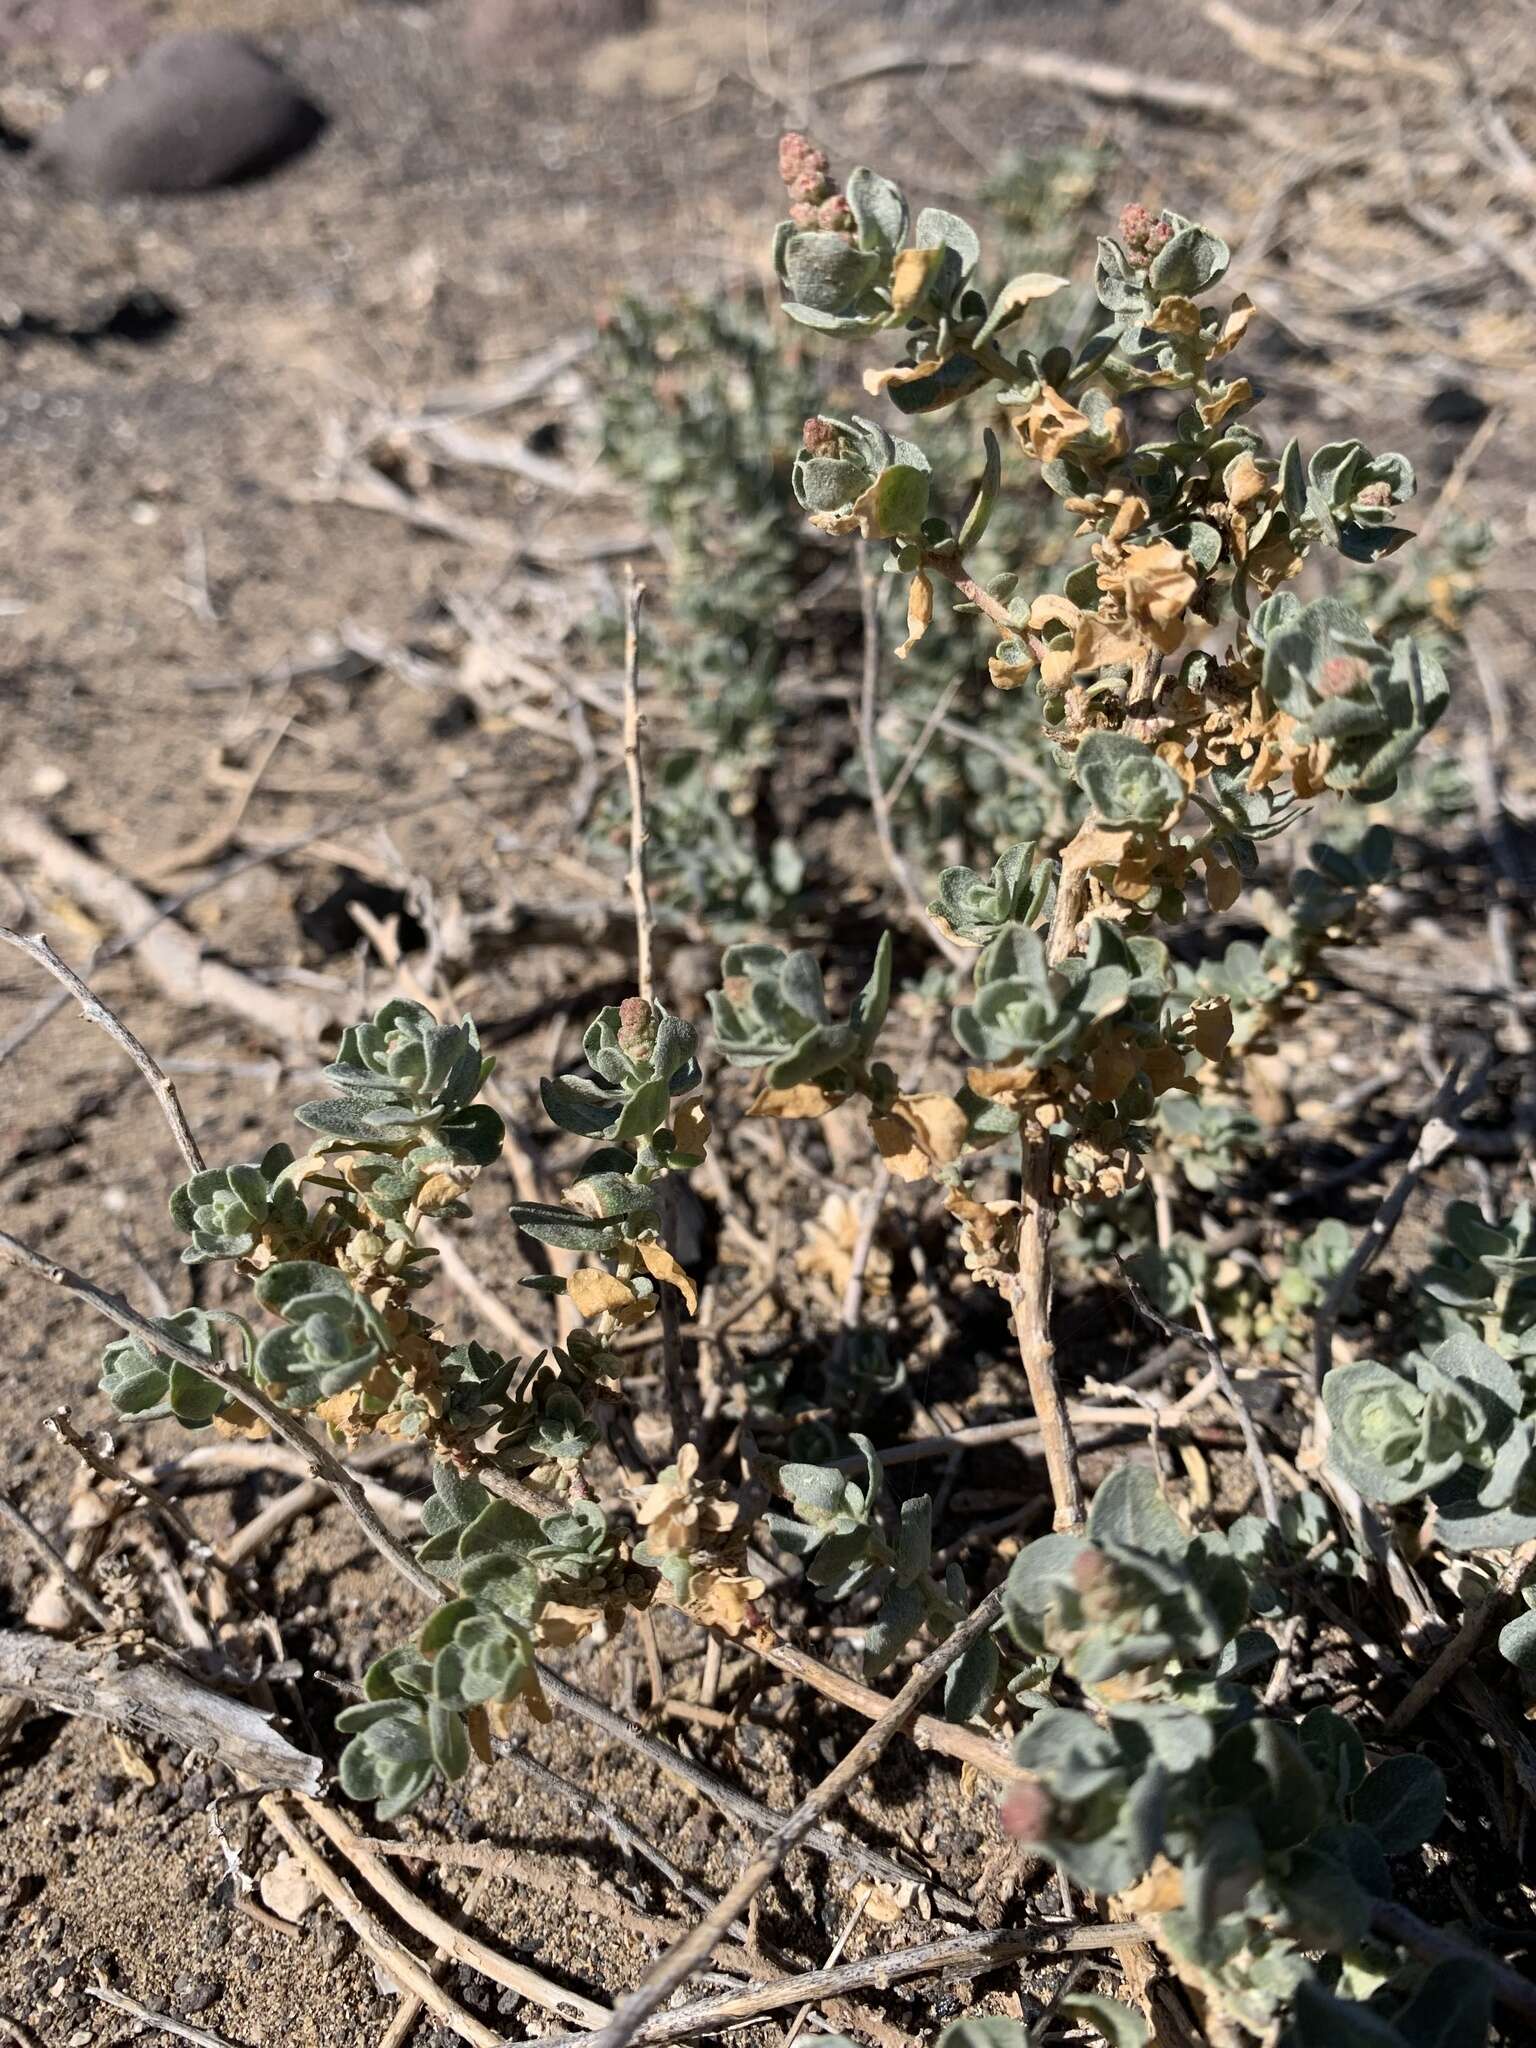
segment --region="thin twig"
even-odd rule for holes
[[[424,2008],[423,2002],[414,1993],[402,1993],[398,2007],[379,2043],[379,2048],[402,2048]],[[491,1868],[485,1867],[475,1873],[461,1908],[466,1917],[475,1911],[492,1875]],[[439,1979],[446,1964],[451,1959],[447,1950],[440,1946],[428,1967],[435,1979]]]
[[[636,940],[636,979],[639,996],[649,1004],[654,998],[654,941],[656,922],[650,895],[646,850],[648,839],[639,683],[641,610],[647,586],[625,565],[625,635],[623,748],[630,802],[630,860],[626,878],[633,908]],[[690,1436],[689,1402],[679,1332],[678,1302],[673,1288],[664,1281],[659,1286],[664,1380],[674,1453]],[[668,1177],[663,1176],[657,1190],[665,1243],[670,1240],[669,1224],[673,1208]]]
[[[537,1785],[600,1825],[624,1855],[648,1862],[678,1895],[689,1897],[704,1910],[711,1910],[715,1901],[699,1887],[693,1886],[681,1869],[641,1830],[631,1827],[610,1803],[584,1788],[574,1785],[518,1747],[509,1744],[504,1752],[508,1761]]]
[[[1536,1984],[1476,1947],[1422,1921],[1407,1908],[1395,1902],[1375,1901],[1371,1907],[1371,1931],[1401,1946],[1424,1961],[1457,1963],[1486,1972],[1491,1979],[1495,1999],[1509,2010],[1521,2014],[1528,2024],[1536,2022]]]
[[[1149,1940],[1151,1931],[1144,1923],[1130,1921],[1108,1925],[1071,1926],[1041,1921],[1027,1927],[977,1931],[874,1954],[851,1963],[807,1972],[679,2007],[642,2024],[632,2037],[638,2048],[659,2048],[664,2044],[712,2034],[727,2026],[809,2000],[819,2003],[838,1995],[940,1973],[960,1980],[1025,1956],[1041,1959],[1063,1954],[1112,1950]],[[581,2036],[566,2036],[544,2043],[542,2048],[600,2048],[601,2037],[594,2043]]]
[[[886,1696],[763,1630],[739,1643],[785,1674],[870,1721],[879,1721],[890,1705]],[[1017,1784],[1028,1775],[1013,1762],[1006,1749],[978,1729],[955,1723],[929,1713],[914,1716],[909,1733],[917,1747],[949,1756],[997,1783]]]
[[[1383,1200],[1318,1309],[1314,1325],[1313,1386],[1316,1393],[1331,1367],[1334,1333],[1345,1301],[1386,1247],[1418,1182],[1456,1143],[1455,1120],[1482,1094],[1487,1072],[1486,1064],[1480,1066],[1471,1083],[1457,1094],[1459,1075],[1454,1068],[1445,1078],[1430,1105],[1415,1148],[1400,1177]]]
[[[330,1003],[314,995],[292,996],[232,967],[208,952],[202,939],[163,910],[135,882],[77,846],[40,813],[24,805],[0,805],[0,843],[14,856],[35,862],[49,881],[98,917],[115,922],[144,967],[170,1001],[184,1008],[215,1007],[234,1013],[248,1031],[260,1031],[282,1043],[313,1044],[333,1019]],[[29,1017],[19,1029],[25,1034],[33,1022]]]
[[[148,1481],[132,1473],[115,1458],[101,1451],[74,1428],[68,1407],[61,1407],[43,1421],[43,1430],[70,1449],[102,1482],[119,1488],[171,1528],[182,1539],[195,1561],[208,1565],[226,1577],[235,1577],[239,1557],[227,1558],[204,1538],[177,1503],[162,1496]]]
[[[436,1981],[430,1969],[394,1940],[378,1917],[362,1903],[298,1825],[282,1799],[269,1795],[260,1801],[260,1810],[304,1867],[307,1876],[355,1934],[384,1973],[406,1994],[413,1995],[473,2048],[504,2048],[499,2035],[452,1999]]]
[[[1052,1138],[1032,1116],[1022,1122],[1021,1211],[1015,1270],[1001,1290],[1008,1302],[1033,1407],[1041,1425],[1042,1446],[1054,1502],[1054,1528],[1059,1532],[1081,1528],[1085,1518],[1085,1503],[1071,1418],[1061,1392],[1051,1328],[1052,1283],[1050,1249],[1055,1220]],[[1073,952],[1084,899],[1086,869],[1064,857],[1047,943],[1047,958],[1053,966]]]
[[[1237,1421],[1253,1473],[1266,1519],[1275,1526],[1281,1513],[1279,1495],[1253,1417],[1226,1364],[1203,1300],[1197,1299],[1195,1305],[1201,1328],[1199,1334],[1164,1317],[1138,1284],[1123,1260],[1117,1257],[1121,1278],[1136,1311],[1166,1338],[1186,1337],[1203,1351],[1217,1383]]]
[[[109,1630],[117,1625],[111,1611],[50,1540],[34,1526],[8,1491],[0,1488],[0,1517],[58,1580],[76,1606],[102,1629]]]
[[[85,1994],[132,2017],[143,2024],[193,2044],[198,2048],[231,2048],[231,2044],[222,2036],[212,2031],[156,2011],[125,1994],[112,1988],[100,1984],[83,1986]]]
[[[618,1713],[540,1663],[539,1681],[548,1699],[556,1707],[584,1721],[642,1758],[647,1764],[677,1779],[728,1817],[762,1834],[770,1834],[781,1825],[784,1816],[720,1779],[667,1744],[635,1728]],[[896,1886],[916,1885],[928,1891],[939,1911],[964,1918],[973,1917],[974,1909],[966,1900],[850,1836],[817,1826],[805,1837],[803,1844],[837,1864],[844,1864],[880,1882]]]
[[[924,896],[895,840],[878,756],[877,729],[881,645],[879,580],[872,566],[870,544],[860,543],[858,552],[862,617],[863,652],[857,730],[872,816],[884,863],[897,886],[912,922],[920,928],[953,967],[964,968],[972,964],[975,955],[946,936],[929,916]]]
[[[358,1482],[304,1427],[251,1380],[222,1359],[202,1354],[136,1312],[122,1297],[109,1293],[62,1264],[49,1261],[6,1232],[0,1230],[0,1253],[28,1272],[87,1305],[145,1343],[151,1351],[178,1361],[204,1377],[228,1388],[235,1397],[263,1418],[274,1434],[296,1451],[312,1475],[324,1481],[344,1504],[375,1547],[401,1575],[437,1604],[442,1586],[387,1530]]]
[[[1513,1559],[1505,1568],[1491,1594],[1468,1612],[1458,1629],[1388,1717],[1385,1725],[1388,1734],[1399,1735],[1476,1654],[1490,1627],[1506,1613],[1523,1586],[1536,1572],[1536,1556],[1524,1556]]]
[[[609,2008],[554,1983],[530,1967],[500,1953],[456,1926],[419,1899],[386,1861],[378,1856],[339,1811],[313,1798],[299,1796],[295,1802],[388,1906],[408,1925],[431,1940],[456,1962],[464,1964],[543,2009],[590,2027],[600,2027],[612,2017]]]
[[[623,748],[630,802],[630,860],[626,878],[634,913],[637,961],[637,986],[640,996],[649,1003],[654,995],[653,952],[655,924],[650,901],[646,856],[647,834],[643,761],[641,743],[643,724],[639,703],[639,648],[640,616],[647,585],[635,578],[632,566],[625,565],[625,640]]]
[[[845,1349],[860,1329],[869,1261],[872,1253],[882,1211],[893,1178],[883,1159],[879,1164],[861,1205],[859,1225],[839,1312],[839,1347]]]
[[[592,2048],[624,2048],[647,2019],[707,1958],[735,1921],[782,1868],[787,1857],[823,1816],[863,1777],[916,1712],[921,1701],[970,1644],[994,1624],[1002,1613],[1002,1589],[989,1593],[947,1639],[919,1661],[881,1719],[871,1726],[837,1766],[798,1803],[712,1912],[689,1936],[674,1946],[593,2038]]]
[[[108,1034],[133,1060],[159,1101],[178,1148],[191,1174],[203,1172],[205,1162],[188,1126],[174,1086],[138,1038],[112,1014],[88,986],[54,950],[42,934],[30,937],[0,926],[0,939],[35,960],[76,999],[85,1017]]]

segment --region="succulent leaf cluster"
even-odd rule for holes
[[[1294,738],[1303,745],[1324,745],[1328,757],[1322,778],[1329,787],[1371,802],[1393,794],[1398,772],[1449,703],[1449,686],[1436,656],[1405,635],[1385,649],[1359,613],[1339,600],[1325,597],[1305,606],[1288,590],[1267,599],[1253,618],[1253,634],[1263,653],[1262,683],[1268,698],[1292,719]]]
[[[426,1539],[417,1554],[456,1594],[434,1611],[413,1642],[390,1651],[371,1665],[364,1678],[364,1703],[344,1709],[336,1726],[352,1737],[341,1755],[341,1781],[350,1797],[377,1803],[380,1819],[406,1811],[438,1778],[451,1782],[463,1776],[474,1754],[488,1761],[490,1735],[499,1731],[505,1711],[521,1701],[546,1719],[534,1655],[540,1641],[567,1641],[596,1619],[649,1599],[649,1579],[632,1566],[603,1513],[593,1502],[575,1501],[541,1520],[491,1493],[479,1482],[441,1460],[433,1467],[433,1492],[422,1510]]]
[[[852,1440],[865,1461],[862,1483],[837,1469],[791,1461],[778,1466],[774,1489],[792,1503],[792,1515],[766,1514],[763,1529],[790,1555],[805,1560],[806,1579],[826,1600],[845,1601],[867,1593],[878,1597],[878,1612],[864,1634],[864,1667],[867,1678],[885,1672],[924,1627],[942,1639],[964,1615],[967,1600],[963,1571],[952,1563],[940,1584],[933,1576],[931,1496],[910,1496],[900,1504],[896,1528],[888,1537],[879,1512],[884,1476],[878,1455],[868,1437],[854,1433]]]
[[[1335,1468],[1368,1499],[1395,1506],[1426,1494],[1437,1506],[1437,1538],[1451,1551],[1512,1547],[1536,1537],[1536,1419],[1525,1381],[1507,1359],[1466,1331],[1445,1338],[1427,1351],[1410,1353],[1394,1368],[1367,1359],[1335,1367],[1323,1381],[1323,1403],[1332,1427],[1328,1455]]]
[[[1370,1769],[1360,1735],[1341,1715],[1316,1707],[1294,1725],[1265,1717],[1244,1678],[1267,1667],[1277,1646],[1247,1622],[1253,1588],[1276,1557],[1266,1526],[1190,1537],[1164,1503],[1149,1471],[1125,1467],[1100,1486],[1084,1537],[1048,1536],[1025,1548],[1009,1572],[1006,1612],[1022,1649],[1057,1660],[1057,1684],[1072,1679],[1088,1705],[1042,1704],[1015,1742],[1014,1757],[1032,1776],[1005,1803],[1005,1824],[1087,1887],[1150,1909],[1186,1980],[1201,1984],[1228,2017],[1262,2035],[1294,2009],[1305,1985],[1327,1997],[1339,1962],[1363,1961],[1369,1952],[1372,1901],[1391,1896],[1387,1863],[1433,1834],[1443,1814],[1446,1788],[1436,1767],[1418,1755],[1396,1755]]]
[[[966,866],[948,867],[940,873],[937,896],[927,907],[929,916],[952,938],[967,946],[986,947],[1010,924],[1034,929],[1047,919],[1055,896],[1056,872],[1053,862],[1040,858],[1035,844],[1027,842],[1007,847],[986,878]]]
[[[204,1428],[233,1404],[229,1389],[178,1361],[156,1352],[138,1335],[127,1335],[108,1345],[102,1355],[100,1385],[119,1414],[143,1420],[172,1418],[189,1428]],[[219,1356],[217,1334],[211,1317],[201,1309],[189,1308],[162,1319],[162,1326],[170,1336],[215,1361]]]
[[[885,933],[880,942],[870,976],[854,1000],[846,1020],[834,1019],[828,1003],[822,971],[814,955],[804,951],[788,952],[769,945],[744,944],[727,947],[721,961],[722,987],[708,993],[717,1045],[731,1065],[762,1070],[767,1087],[782,1090],[813,1082],[829,1093],[844,1094],[864,1087],[872,1077],[871,1060],[889,1006],[891,989],[891,940]],[[893,1084],[875,1078],[876,1089],[888,1092]]]
[[[171,1195],[170,1208],[173,1223],[192,1240],[181,1254],[185,1263],[194,1264],[220,1258],[249,1258],[263,1241],[274,1250],[305,1235],[308,1218],[301,1193],[282,1177],[295,1158],[290,1147],[280,1143],[268,1149],[260,1161],[195,1174]]]
[[[1047,727],[1092,810],[1094,895],[1121,916],[1180,916],[1191,867],[1202,869],[1214,908],[1226,908],[1253,869],[1252,849],[1325,788],[1371,802],[1385,795],[1446,705],[1447,683],[1433,651],[1406,638],[1384,647],[1350,606],[1329,597],[1304,606],[1286,586],[1316,546],[1372,561],[1407,538],[1390,517],[1415,488],[1411,463],[1348,440],[1304,454],[1294,440],[1274,457],[1246,417],[1258,400],[1249,379],[1227,375],[1227,360],[1255,316],[1249,301],[1210,302],[1230,262],[1222,237],[1180,214],[1127,207],[1118,238],[1100,238],[1096,285],[1102,321],[1079,346],[1020,347],[1014,324],[1063,282],[1037,273],[1014,277],[990,300],[980,286],[981,244],[968,224],[937,208],[912,215],[900,188],[862,168],[852,173],[834,225],[785,221],[774,244],[789,317],[827,334],[874,338],[901,327],[907,338],[902,360],[865,376],[866,388],[911,417],[984,397],[1092,545],[1057,589],[1030,596],[1010,569],[976,587],[966,567],[1003,494],[1001,440],[986,427],[981,481],[958,527],[940,513],[944,485],[919,450],[868,419],[812,418],[796,466],[796,492],[816,526],[890,542],[889,569],[910,579],[908,653],[930,626],[935,578],[956,587],[958,609],[981,610],[1003,630],[989,667],[1005,690],[1036,674]],[[1123,396],[1145,389],[1180,393],[1183,407],[1164,437],[1134,444]]]

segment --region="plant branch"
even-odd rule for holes
[[[1395,1902],[1375,1901],[1371,1908],[1371,1931],[1400,1946],[1427,1962],[1453,1962],[1485,1971],[1491,1976],[1495,1999],[1509,2011],[1518,2013],[1529,2023],[1536,2023],[1536,1984],[1474,1946],[1425,1923],[1405,1907]]]
[[[920,927],[953,968],[967,968],[974,955],[944,935],[928,914],[924,896],[895,840],[887,797],[878,758],[877,731],[881,644],[879,581],[872,566],[870,544],[860,543],[858,552],[862,621],[862,664],[857,726],[860,754],[868,789],[871,811],[884,863],[897,886],[912,921]]]
[[[1118,1253],[1116,1262],[1131,1302],[1143,1319],[1168,1339],[1187,1338],[1204,1352],[1210,1369],[1237,1421],[1254,1476],[1265,1517],[1273,1526],[1279,1522],[1280,1501],[1270,1466],[1251,1413],[1228,1368],[1203,1301],[1196,1299],[1196,1309],[1201,1325],[1199,1334],[1164,1317],[1138,1284]]]
[[[701,1796],[729,1818],[761,1834],[772,1834],[785,1817],[721,1780],[671,1746],[641,1732],[610,1707],[598,1701],[542,1663],[537,1667],[541,1686],[551,1703],[585,1722]],[[834,1862],[846,1864],[881,1883],[896,1886],[916,1885],[929,1891],[940,1911],[965,1918],[973,1917],[974,1908],[964,1900],[851,1836],[817,1826],[804,1838],[805,1845]]]
[[[630,860],[626,878],[634,913],[636,940],[638,994],[648,1002],[654,997],[653,952],[655,921],[650,901],[646,854],[647,838],[644,774],[641,740],[643,724],[639,703],[639,648],[640,616],[647,585],[635,578],[632,566],[625,565],[625,624],[623,749],[630,801]]]
[[[441,1596],[442,1586],[386,1529],[358,1481],[294,1418],[251,1380],[221,1358],[208,1358],[135,1311],[121,1296],[107,1292],[62,1264],[47,1260],[7,1232],[0,1230],[0,1253],[27,1272],[79,1300],[163,1356],[175,1359],[209,1380],[222,1385],[266,1422],[274,1434],[296,1451],[310,1473],[328,1486],[347,1508],[372,1543],[402,1576],[436,1603]]]
[[[57,1578],[71,1602],[101,1629],[109,1630],[116,1626],[116,1620],[111,1611],[50,1540],[29,1520],[7,1489],[0,1489],[0,1521],[4,1521],[39,1560],[50,1574]]]
[[[894,1737],[906,1727],[924,1697],[973,1641],[993,1625],[1003,1611],[1001,1588],[988,1595],[945,1642],[922,1658],[884,1714],[785,1819],[713,1911],[685,1939],[675,1945],[639,1987],[625,1999],[612,2020],[593,2037],[592,2048],[625,2048],[645,2021],[705,1961],[735,1921],[782,1868],[789,1854],[875,1763]]]
[[[1450,1638],[1385,1721],[1388,1734],[1399,1735],[1477,1653],[1490,1627],[1506,1613],[1522,1588],[1536,1571],[1536,1556],[1517,1556],[1507,1565],[1490,1595],[1467,1613],[1455,1635]]]
[[[1482,1094],[1487,1074],[1487,1062],[1480,1065],[1471,1082],[1458,1093],[1459,1072],[1453,1068],[1446,1076],[1429,1107],[1416,1146],[1400,1177],[1384,1198],[1319,1307],[1314,1324],[1313,1387],[1317,1393],[1332,1364],[1333,1337],[1345,1301],[1388,1244],[1410,1198],[1421,1179],[1456,1143],[1455,1120]]]
[[[943,1972],[946,1978],[964,1979],[1026,1956],[1041,1959],[1065,1954],[1099,1952],[1148,1941],[1150,1928],[1135,1922],[1080,1927],[1040,1922],[1027,1927],[977,1931],[874,1954],[850,1963],[818,1969],[687,2004],[647,2021],[632,2037],[638,2048],[654,2048],[708,2034],[805,2001],[820,2003],[829,1998]],[[567,2035],[545,2043],[542,2048],[578,2048],[588,2037]]]
[[[129,1055],[157,1097],[178,1148],[191,1174],[204,1171],[205,1161],[189,1129],[174,1086],[138,1038],[112,1014],[88,986],[54,950],[42,934],[30,937],[0,926],[0,939],[35,960],[73,996],[85,1017],[100,1028]]]
[[[332,1867],[298,1824],[281,1798],[270,1794],[260,1802],[260,1810],[300,1862],[311,1881],[356,1936],[379,1967],[406,1994],[414,1996],[473,2048],[504,2048],[496,2031],[463,2008],[438,1984],[430,1969],[397,1943],[380,1920]]]
[[[1012,616],[1004,605],[967,574],[957,558],[948,555],[925,552],[922,559],[923,568],[938,574],[991,621],[1007,638],[1016,639],[1021,636],[1020,622]]]

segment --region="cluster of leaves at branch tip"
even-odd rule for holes
[[[445,1601],[411,1642],[389,1652],[368,1671],[364,1702],[344,1713],[343,1784],[390,1815],[403,1811],[435,1780],[460,1777],[520,1703],[541,1713],[535,1652],[620,1623],[625,1612],[667,1597],[716,1625],[740,1630],[763,1586],[747,1569],[738,1505],[700,1475],[693,1444],[632,1503],[640,1540],[626,1536],[594,1501],[582,1465],[601,1440],[600,1404],[619,1395],[614,1333],[657,1311],[663,1286],[694,1308],[694,1288],[662,1234],[661,1183],[702,1163],[710,1126],[694,1095],[701,1082],[695,1028],[638,995],[598,1013],[584,1037],[588,1073],[546,1078],[544,1105],[560,1129],[597,1142],[556,1204],[515,1203],[512,1220],[533,1240],[588,1255],[571,1274],[535,1274],[527,1284],[570,1295],[583,1325],[527,1363],[472,1342],[450,1347],[415,1305],[434,1268],[421,1225],[467,1214],[465,1198],[503,1140],[499,1117],[475,1099],[491,1070],[471,1021],[443,1026],[420,1004],[396,1000],[345,1033],[327,1075],[338,1097],[301,1104],[296,1114],[315,1136],[305,1156],[274,1145],[257,1164],[201,1172],[172,1196],[171,1217],[191,1241],[188,1258],[233,1260],[271,1324],[260,1332],[233,1311],[187,1309],[162,1326],[220,1369],[215,1379],[157,1353],[151,1341],[125,1337],[105,1351],[102,1384],[121,1412],[244,1434],[263,1432],[218,1349],[221,1322],[239,1332],[244,1370],[292,1410],[312,1415],[348,1444],[374,1431],[427,1443],[436,1455],[420,1560],[444,1582]],[[480,1478],[516,1472],[549,1490],[550,1512],[536,1515],[493,1492]]]
[[[866,376],[866,389],[913,417],[986,393],[1015,444],[1092,539],[1090,553],[1056,591],[1027,595],[1011,570],[982,589],[990,616],[1011,621],[990,662],[994,682],[1009,689],[1035,674],[1047,724],[1102,829],[1093,883],[1115,907],[1152,905],[1165,890],[1174,915],[1191,865],[1203,867],[1215,907],[1227,907],[1248,864],[1241,855],[1288,805],[1329,788],[1369,801],[1383,796],[1446,704],[1446,681],[1433,652],[1405,638],[1384,648],[1354,609],[1333,598],[1303,606],[1285,586],[1315,547],[1374,562],[1408,537],[1390,516],[1414,491],[1413,468],[1401,454],[1374,455],[1356,440],[1271,456],[1247,417],[1260,398],[1248,378],[1225,379],[1225,362],[1255,315],[1251,303],[1203,304],[1224,278],[1230,251],[1218,235],[1179,214],[1127,207],[1119,239],[1101,238],[1096,288],[1102,319],[1080,346],[1021,347],[1017,327],[1066,280],[1024,272],[989,297],[981,286],[981,243],[970,225],[940,208],[912,214],[898,186],[862,167],[850,173],[840,225],[794,213],[779,228],[773,251],[790,319],[832,336],[903,337],[901,360]],[[990,426],[983,431],[980,479],[965,517],[952,526],[941,510],[944,489],[921,448],[865,417],[818,414],[807,420],[794,487],[814,526],[890,543],[888,569],[909,579],[908,652],[932,624],[934,578],[964,586],[958,611],[978,608],[965,567],[1002,493],[1002,445]],[[1186,395],[1169,437],[1135,444],[1125,399],[1153,389]],[[1177,837],[1197,811],[1206,829]],[[1210,651],[1226,619],[1230,644]]]
[[[1303,2048],[1324,2040],[1416,2041],[1415,1996],[1370,1928],[1372,1904],[1390,1897],[1389,1859],[1412,1850],[1439,1826],[1446,1798],[1440,1771],[1424,1758],[1398,1754],[1370,1768],[1359,1733],[1337,1713],[1317,1707],[1294,1726],[1266,1716],[1247,1679],[1268,1669],[1278,1645],[1249,1615],[1273,1610],[1272,1572],[1305,1529],[1283,1532],[1247,1516],[1223,1533],[1188,1535],[1145,1468],[1121,1468],[1098,1488],[1084,1536],[1051,1535],[1026,1546],[1009,1570],[1006,1621],[1019,1646],[1081,1692],[1083,1708],[1041,1704],[1015,1742],[1014,1757],[1031,1775],[1004,1803],[1005,1824],[1088,1889],[1118,1896],[1129,1912],[1152,1915],[1185,1980],[1219,1996],[1220,2011],[1260,2035],[1288,2024],[1284,2038]],[[1481,2042],[1488,2018],[1486,1980],[1469,1998],[1464,2031],[1434,2037]],[[1335,2035],[1317,2031],[1338,2003],[1349,2015]]]
[[[863,1484],[840,1471],[808,1463],[784,1462],[777,1467],[772,1488],[791,1503],[792,1514],[766,1514],[763,1529],[790,1556],[806,1560],[806,1579],[825,1599],[839,1602],[873,1594],[879,1605],[864,1635],[864,1675],[872,1678],[888,1670],[923,1628],[942,1640],[963,1617],[967,1606],[964,1572],[951,1562],[941,1581],[935,1579],[932,1549],[932,1500],[927,1494],[910,1496],[900,1504],[894,1531],[888,1536],[879,1513],[884,1481],[880,1459],[869,1439],[855,1432],[850,1439],[864,1460]],[[956,1695],[954,1669],[950,1672],[946,1708],[957,1721],[970,1718],[972,1703]]]

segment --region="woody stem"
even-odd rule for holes
[[[1059,1532],[1081,1528],[1084,1518],[1084,1499],[1073,1432],[1057,1374],[1051,1328],[1051,1282],[1050,1249],[1056,1206],[1052,1180],[1052,1149],[1050,1135],[1027,1115],[1023,1129],[1022,1214],[1015,1271],[1006,1290],[1032,1403],[1041,1425],[1043,1449],[1055,1507],[1054,1526]],[[1047,946],[1048,959],[1053,965],[1072,952],[1086,892],[1086,870],[1064,859]]]
[[[922,567],[939,575],[958,591],[965,600],[973,604],[1008,637],[1017,639],[1021,630],[1019,622],[1010,615],[1006,607],[969,576],[957,559],[946,555],[924,552]]]

